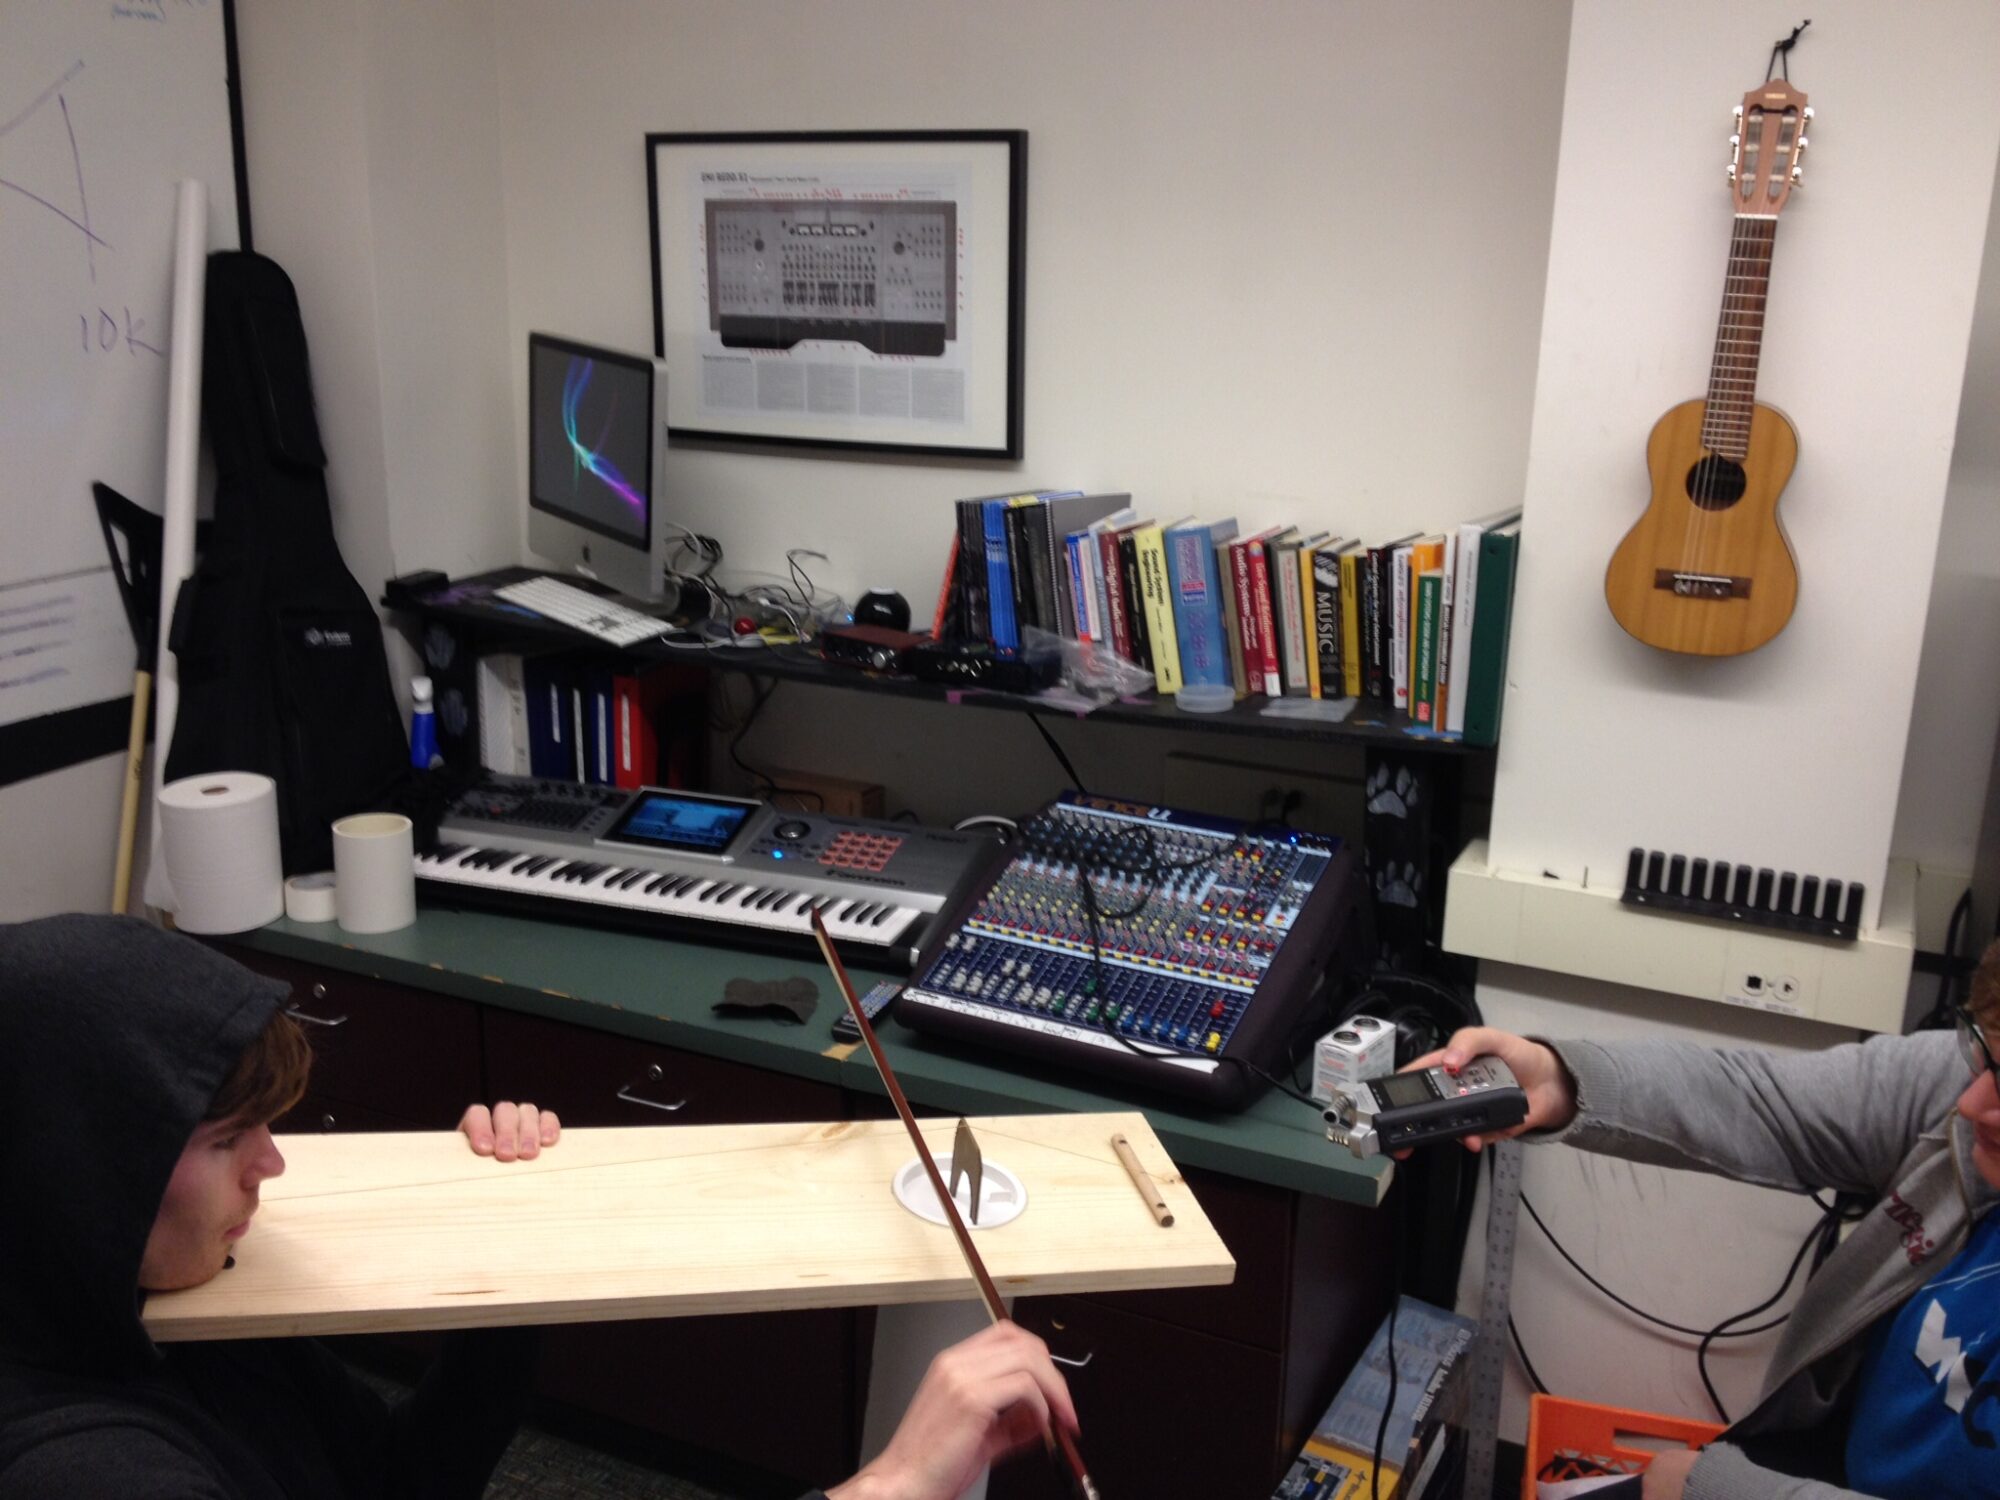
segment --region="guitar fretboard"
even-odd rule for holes
[[[1716,337],[1701,437],[1703,447],[1740,463],[1748,450],[1776,225],[1774,216],[1741,215],[1736,218]]]

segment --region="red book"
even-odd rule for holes
[[[1258,643],[1264,691],[1267,696],[1278,697],[1283,693],[1282,667],[1278,639],[1278,619],[1273,600],[1270,542],[1284,534],[1284,528],[1275,528],[1258,536],[1246,550],[1250,565],[1251,603],[1257,618]]]
[[[1256,631],[1255,616],[1251,600],[1248,549],[1253,538],[1239,537],[1228,544],[1228,551],[1231,561],[1230,575],[1235,597],[1235,611],[1239,641],[1245,666],[1243,685],[1246,693],[1262,692],[1262,659]]]
[[[956,582],[960,547],[958,536],[954,533],[934,616],[932,634],[935,639],[944,640],[955,634],[950,616],[954,586]]]
[[[1110,642],[1116,655],[1127,660],[1132,660],[1130,625],[1126,609],[1120,541],[1122,532],[1108,530],[1098,533],[1097,539],[1104,575],[1110,630]]]

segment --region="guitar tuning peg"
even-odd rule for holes
[[[1806,121],[1810,121],[1814,118],[1815,110],[1810,106],[1806,106],[1802,112],[1802,118]]]
[[[1803,175],[1802,168],[1794,167],[1790,174],[1790,180],[1793,185],[1802,185],[1803,179]]]
[[[1733,148],[1739,146],[1741,142],[1741,137],[1739,133],[1732,133],[1728,139],[1728,144]]]
[[[1799,138],[1798,145],[1798,151],[1803,152],[1809,145],[1809,138],[1803,135]]]
[[[1728,181],[1734,183],[1737,179],[1737,168],[1733,163],[1725,166],[1725,176]]]
[[[1741,103],[1732,108],[1732,117],[1740,120],[1744,112]]]

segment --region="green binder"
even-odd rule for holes
[[[1505,685],[1505,668],[1509,639],[1519,538],[1517,526],[1488,531],[1481,537],[1475,613],[1472,628],[1463,737],[1468,744],[1491,745],[1497,743]]]

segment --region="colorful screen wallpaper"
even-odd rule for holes
[[[537,344],[532,351],[530,382],[533,466],[532,497],[540,506],[556,508],[592,526],[645,544],[648,540],[648,426],[651,420],[650,378],[646,373]]]

